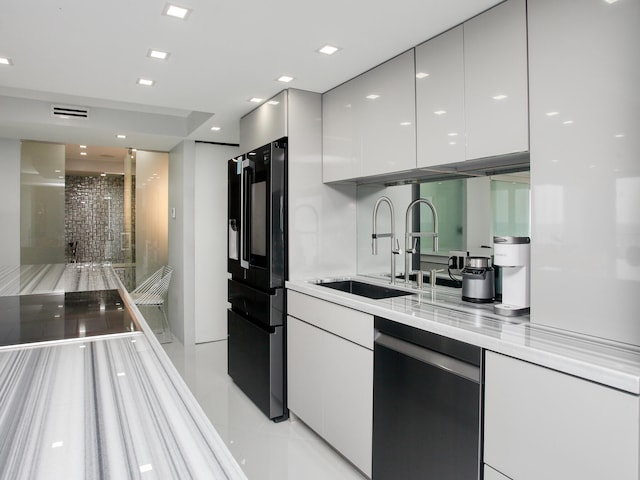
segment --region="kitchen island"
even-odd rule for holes
[[[110,266],[71,264],[15,267],[0,267],[0,296],[14,296],[117,289],[133,319],[133,327],[119,333],[85,337],[81,320],[74,339],[67,335],[61,339],[0,347],[0,479],[178,478],[246,479],[244,474],[171,363],[149,327]]]

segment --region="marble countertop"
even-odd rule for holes
[[[298,280],[285,283],[288,289],[309,295],[374,315],[380,316],[397,322],[446,336],[490,350],[553,369],[640,396],[640,348],[625,344],[618,343],[529,323],[528,317],[508,319],[492,313],[492,308],[485,306],[474,306],[461,301],[459,290],[444,287],[430,288],[406,296],[377,300],[347,293],[318,285],[313,281]],[[356,277],[352,278],[371,283],[383,283],[369,277]]]
[[[125,300],[140,324],[142,331],[10,347],[0,350],[0,478],[22,479],[165,478],[247,479],[244,474],[168,358],[138,310],[125,292]],[[0,295],[8,295],[122,288],[121,282],[109,266],[70,265],[0,267]]]

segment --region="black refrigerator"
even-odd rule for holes
[[[228,161],[228,272],[232,275],[228,282],[228,299],[230,306],[227,313],[228,331],[228,373],[239,388],[272,420],[279,421],[289,418],[286,400],[286,327],[286,305],[284,284],[287,277],[287,138],[282,138]]]

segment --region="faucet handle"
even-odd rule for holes
[[[445,270],[443,269],[431,269],[430,271],[429,282],[430,280],[430,285],[432,288],[435,287],[436,283],[436,274]]]
[[[395,242],[395,248],[392,247],[391,251],[393,255],[394,254],[398,255],[402,253],[402,250],[400,246],[399,240],[396,237]]]
[[[414,238],[413,244],[412,248],[409,248],[407,249],[407,253],[415,254],[417,252],[417,248],[418,238]]]

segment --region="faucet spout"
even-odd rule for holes
[[[395,285],[396,269],[396,260],[395,256],[401,253],[400,246],[395,234],[395,217],[393,203],[388,197],[382,196],[376,201],[372,215],[372,254],[377,256],[377,242],[378,238],[390,237],[391,264],[390,268],[391,278],[390,283]],[[391,224],[390,229],[390,233],[378,233],[377,228],[377,216],[379,208],[382,203],[386,203],[390,210],[390,220]]]
[[[407,206],[405,224],[405,283],[409,284],[410,266],[410,255],[417,253],[417,237],[429,236],[433,237],[433,251],[438,252],[438,217],[436,208],[431,201],[423,198],[415,199],[408,207]],[[420,204],[426,204],[430,209],[432,213],[434,221],[434,232],[429,232],[411,231],[411,213],[413,208]],[[412,238],[415,238],[415,242],[412,247]]]

